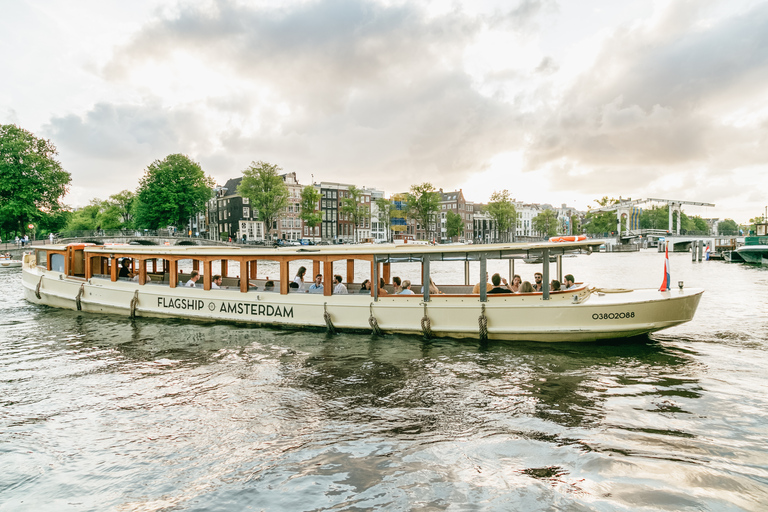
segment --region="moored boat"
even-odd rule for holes
[[[0,256],[0,268],[18,268],[22,266],[22,261],[13,259],[9,256]]]
[[[516,260],[538,256],[548,263],[551,255],[557,259],[557,272],[562,274],[562,255],[591,252],[603,242],[586,240],[573,242],[430,246],[410,245],[374,245],[273,248],[245,248],[181,246],[98,246],[90,245],[46,246],[24,256],[23,283],[26,300],[34,303],[89,312],[122,314],[131,316],[243,322],[287,328],[315,328],[390,333],[421,334],[440,337],[557,342],[568,341],[590,341],[639,335],[678,325],[693,319],[703,289],[647,290],[604,290],[580,282],[572,290],[511,294],[489,294],[482,285],[476,295],[470,282],[485,281],[487,260]],[[422,282],[429,282],[431,268],[444,262],[464,262],[464,283],[440,284],[441,294],[430,293],[427,285],[419,295],[393,295],[391,284],[364,294],[357,293],[361,285],[354,282],[355,262],[362,262],[372,282],[390,282],[393,266],[410,262],[421,263]],[[322,274],[323,293],[313,294],[291,288],[290,264],[302,261],[312,266],[311,276]],[[333,294],[333,262],[346,262],[346,285],[350,294]],[[190,261],[193,269],[202,273],[201,286],[189,287],[182,284],[192,274],[178,271]],[[270,291],[265,276],[257,273],[265,263],[279,270],[279,279],[272,279],[275,291]],[[211,276],[214,262],[221,271],[223,284],[230,288],[216,290]],[[133,278],[120,277],[119,261],[127,259]],[[480,272],[473,280],[469,274],[469,261],[479,262]],[[229,262],[238,262],[239,276],[228,277]],[[551,276],[549,263],[542,265],[543,281],[548,284]]]
[[[768,265],[768,224],[762,223],[756,225],[755,236],[746,236],[744,245],[735,250],[738,255],[744,262],[764,265]]]

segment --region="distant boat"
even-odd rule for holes
[[[737,249],[736,252],[741,259],[745,262],[755,264],[768,265],[768,223],[756,224],[756,236],[745,236],[745,244]]]

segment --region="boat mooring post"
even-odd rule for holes
[[[480,302],[487,302],[487,288],[486,284],[487,282],[486,278],[487,268],[487,262],[485,256],[481,256],[480,261],[480,277],[479,281],[480,285]]]
[[[694,240],[694,241],[691,242],[691,247],[692,261],[695,262],[697,257],[697,246],[698,242]]]
[[[430,274],[430,259],[429,255],[425,254],[422,258],[423,282],[423,298],[424,302],[429,302],[430,298],[429,292]]]
[[[698,244],[698,261],[702,261],[703,259],[704,245],[704,241],[699,239]]]
[[[543,292],[542,299],[545,300],[549,300],[549,285],[550,281],[549,274],[549,250],[545,248],[542,252],[542,262],[543,266],[542,273],[542,279],[543,283],[542,292]]]

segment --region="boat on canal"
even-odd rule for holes
[[[284,328],[383,333],[416,334],[432,337],[553,342],[584,342],[641,335],[688,322],[694,317],[703,289],[678,287],[673,289],[606,289],[579,282],[574,289],[552,292],[545,286],[542,292],[492,295],[481,285],[479,293],[472,293],[474,282],[486,283],[487,260],[508,260],[512,275],[515,261],[541,257],[544,284],[554,278],[563,279],[562,256],[591,253],[603,243],[595,240],[580,241],[470,245],[361,244],[357,245],[277,248],[119,245],[107,246],[80,244],[44,246],[24,255],[22,274],[25,299],[33,303],[93,313],[120,314],[135,317],[179,318],[203,321],[241,322]],[[430,283],[430,271],[447,262],[464,262],[464,283],[439,283],[440,294],[430,293],[429,286],[413,285],[414,295],[395,295],[390,281],[400,263],[420,263],[422,282]],[[322,274],[323,293],[291,288],[290,264],[306,264],[308,277]],[[341,276],[349,294],[334,294],[334,262],[346,262],[346,276]],[[355,283],[355,264],[371,281],[388,283],[381,289],[375,285],[370,292],[358,293],[362,283]],[[271,290],[264,275],[264,266],[274,269],[279,266],[279,277]],[[220,268],[223,288],[217,289],[212,280],[212,268]],[[134,277],[120,277],[120,262],[125,260]],[[193,288],[185,285],[194,270],[202,275]],[[232,262],[238,262],[239,276],[227,274]],[[479,262],[479,274],[470,276],[470,262]],[[550,274],[550,257],[557,259],[554,274]]]
[[[768,265],[768,223],[762,223],[756,225],[755,235],[745,237],[745,243],[735,251],[739,258],[731,261],[743,261],[747,263]]]
[[[22,260],[14,260],[11,256],[6,254],[7,255],[0,255],[0,268],[18,268],[22,266]]]

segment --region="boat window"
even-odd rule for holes
[[[59,272],[64,272],[65,266],[65,256],[62,254],[52,254],[51,259],[51,270]]]
[[[38,250],[36,253],[37,262],[37,266],[46,267],[47,267],[47,251],[42,250]]]

